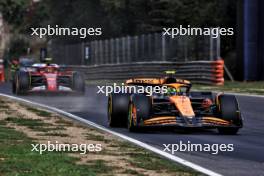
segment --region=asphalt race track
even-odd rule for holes
[[[119,128],[113,130],[149,144],[162,150],[164,149],[163,144],[179,144],[179,140],[185,143],[189,141],[194,144],[234,144],[234,152],[224,152],[214,155],[204,152],[177,152],[176,155],[182,158],[209,169],[224,175],[246,175],[244,176],[264,175],[264,98],[247,96],[237,96],[242,112],[244,119],[244,128],[240,130],[238,135],[231,136],[223,135],[219,135],[216,130],[202,130],[185,133],[178,131],[169,130],[155,131],[150,131],[138,133],[130,133],[125,129]],[[103,95],[96,94],[97,90],[95,86],[86,87],[86,92],[85,96],[59,95],[35,94],[19,97],[25,99],[55,107],[89,120],[101,125],[107,127],[107,98]],[[0,93],[11,94],[11,84],[0,84]]]

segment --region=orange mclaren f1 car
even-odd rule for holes
[[[166,127],[170,126],[174,127],[191,128],[216,128],[222,134],[236,134],[243,125],[243,122],[236,97],[232,95],[220,94],[215,95],[211,92],[190,92],[191,86],[190,81],[177,79],[173,77],[165,77],[163,78],[139,78],[131,79],[126,81],[126,86],[166,86],[167,91],[160,93],[154,93],[150,96],[146,93],[140,93],[136,92],[132,93],[112,93],[108,98],[108,122],[110,127],[127,127],[131,131],[135,131],[142,127],[150,126],[155,127]]]

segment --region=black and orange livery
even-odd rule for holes
[[[109,96],[108,107],[108,117],[109,125],[113,127],[118,126],[127,126],[130,131],[134,131],[141,127],[152,126],[152,127],[159,126],[168,126],[188,128],[217,128],[220,133],[227,134],[236,134],[243,125],[238,103],[236,97],[232,95],[226,95],[222,93],[215,95],[210,92],[191,92],[191,83],[186,80],[177,79],[172,77],[166,77],[162,78],[136,78],[125,81],[127,85],[160,86],[167,86],[167,93],[157,93],[152,95],[132,93],[128,94],[113,94]]]

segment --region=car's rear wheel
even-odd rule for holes
[[[112,93],[114,94],[109,95],[108,100],[108,123],[110,127],[125,127],[127,123],[128,110],[128,106],[130,98],[130,94],[116,94]]]
[[[30,75],[26,72],[24,72],[20,71],[16,73],[14,77],[12,88],[13,93],[18,94],[16,95],[26,94],[28,92],[29,88],[30,81],[29,76]]]
[[[237,133],[242,125],[242,120],[239,113],[239,106],[236,97],[232,95],[220,95],[218,98],[218,103],[219,101],[218,108],[219,114],[222,119],[228,121],[232,123],[232,125],[236,125],[238,127],[219,127],[218,130],[220,134],[232,134],[230,135],[237,134]]]
[[[85,94],[85,82],[84,77],[81,73],[77,72],[76,71],[73,75],[73,90],[77,91],[78,92],[83,94],[84,92]]]
[[[140,94],[137,94],[133,95],[129,104],[128,124],[128,130],[132,132],[137,131],[137,130],[140,126],[141,121],[143,124],[144,120],[145,120],[149,119],[151,115],[151,109],[152,105],[150,97]]]
[[[12,93],[15,94],[16,94],[16,81],[15,76],[12,81]]]

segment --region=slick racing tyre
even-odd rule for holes
[[[150,118],[151,114],[151,109],[152,105],[150,97],[140,94],[134,94],[131,99],[130,103],[129,103],[128,126],[128,130],[132,132],[133,132],[137,131],[140,125],[140,123],[149,118]]]
[[[110,127],[125,127],[127,123],[128,110],[128,106],[130,98],[130,94],[116,94],[112,93],[114,94],[109,95],[108,100],[108,123]]]
[[[14,77],[11,83],[12,83],[12,93],[15,94],[16,94],[16,78]]]
[[[239,113],[239,106],[236,97],[232,95],[220,95],[218,98],[218,102],[219,102],[218,106],[220,117],[224,120],[228,120],[226,121],[233,122],[231,123],[238,126],[236,127],[219,127],[218,130],[220,134],[228,134],[232,135],[237,134],[237,133],[239,129],[242,125],[242,120]]]
[[[29,89],[30,80],[29,78],[29,74],[26,72],[20,71],[16,73],[14,77],[12,87],[12,91],[13,93],[18,95],[25,94],[26,94]]]
[[[85,92],[85,82],[84,78],[82,74],[78,72],[75,72],[73,75],[73,90],[77,91],[76,92],[84,94]]]

